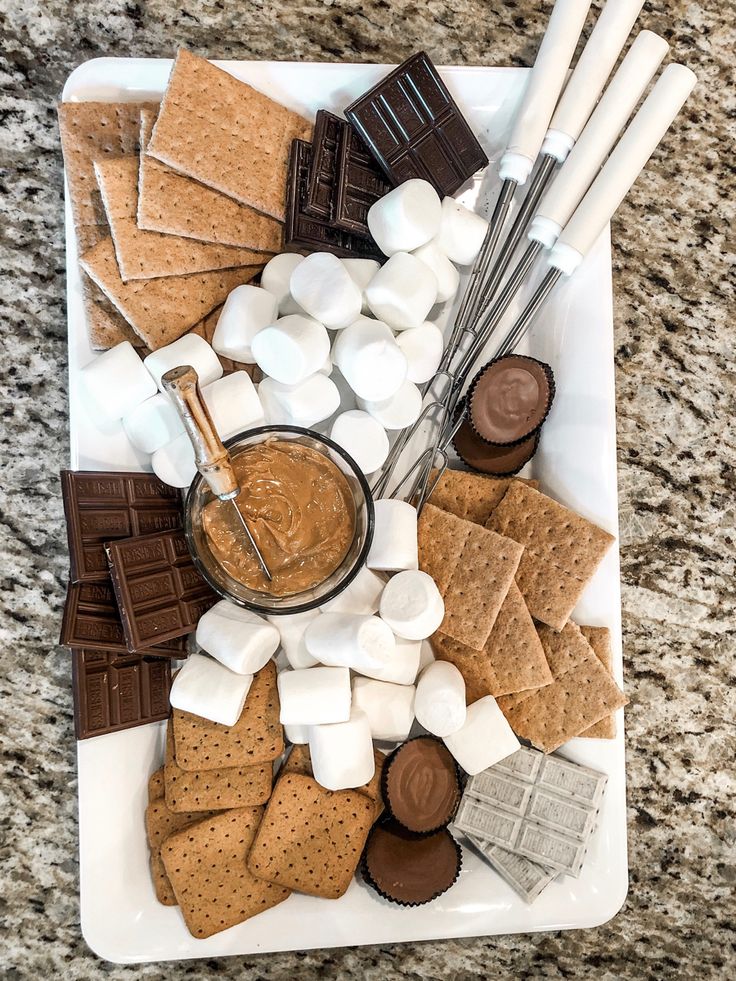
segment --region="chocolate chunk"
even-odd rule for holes
[[[77,472],[63,470],[60,475],[70,554],[70,579],[74,582],[109,579],[109,572],[103,542],[181,527],[182,516],[179,493],[150,474],[138,473],[85,471]]]
[[[500,446],[508,446],[525,441],[540,428],[550,410],[555,391],[554,377],[550,367],[534,358],[517,355],[508,355],[492,361],[479,371],[470,387],[468,419],[477,436],[489,443]]]
[[[339,169],[338,160],[338,152],[343,128],[348,125],[337,116],[325,110],[318,110],[316,117],[312,140],[312,149],[307,187],[307,192],[304,208],[306,214],[332,221],[335,211],[335,194],[337,186]]]
[[[432,183],[440,196],[451,195],[478,170],[488,164],[488,158],[426,53],[420,52],[408,59],[345,110],[346,117],[354,125],[393,184],[399,184],[411,178],[422,178]]]
[[[348,123],[344,123],[339,146],[338,179],[336,191],[334,222],[337,227],[364,237],[371,238],[366,215],[372,205],[392,189],[392,185],[386,178],[361,136]]]
[[[169,697],[171,682],[171,661],[160,658],[127,653],[118,654],[96,649],[74,649],[71,651],[75,726],[77,739],[85,739],[94,736],[126,729],[167,718],[170,712]]]
[[[363,858],[362,871],[367,882],[386,899],[403,906],[415,906],[429,902],[448,890],[456,880],[462,866],[462,857],[460,847],[447,830],[443,829],[427,836],[414,835],[393,820],[375,826],[369,837]]]
[[[126,644],[129,651],[140,651],[192,632],[200,618],[217,600],[217,596],[197,571],[191,558],[183,531],[175,530],[105,544]]]
[[[410,740],[396,749],[386,761],[383,774],[383,795],[387,806],[395,820],[411,831],[417,833],[427,833],[435,831],[449,823],[459,803],[461,791],[458,771],[454,759],[441,741],[433,737],[421,736]]]

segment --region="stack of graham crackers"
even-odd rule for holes
[[[445,619],[431,640],[437,658],[453,663],[464,676],[468,703],[492,694],[517,735],[548,754],[575,736],[614,738],[615,732],[614,711],[628,702],[613,679],[610,633],[606,627],[578,626],[569,618],[582,593],[614,539],[610,534],[540,492],[535,482],[516,479],[499,480],[461,471],[446,470],[422,512],[419,524],[420,568],[433,576],[445,600]]]
[[[311,123],[205,60],[180,49],[161,105],[146,102],[116,103],[70,102],[59,105],[59,124],[71,207],[76,234],[90,343],[94,350],[106,350],[123,340],[154,351],[193,329],[207,336],[206,319],[236,286],[249,282],[281,246],[289,152],[293,139],[310,139]]]

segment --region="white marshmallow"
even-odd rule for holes
[[[303,262],[304,256],[292,253],[283,253],[274,256],[264,267],[261,274],[261,287],[276,296],[279,317],[301,312],[301,308],[293,300],[290,293],[290,279],[297,266]]]
[[[323,613],[307,626],[304,639],[308,653],[323,664],[333,666],[344,666],[358,671],[382,668],[391,660],[395,653],[396,643],[394,635],[388,625],[376,616],[341,613]]]
[[[265,665],[278,648],[280,639],[278,630],[261,617],[226,600],[221,600],[202,615],[196,627],[196,640],[200,647],[235,673],[253,675]]]
[[[366,412],[356,409],[339,414],[335,419],[330,430],[330,437],[346,450],[365,474],[372,473],[383,465],[389,453],[389,440],[383,427]]]
[[[272,378],[264,378],[259,387],[259,394],[270,424],[288,423],[309,428],[329,417],[339,408],[340,394],[334,382],[324,374],[319,372],[312,375],[298,385],[284,385]]]
[[[347,411],[357,407],[356,395],[339,368],[334,367],[330,377],[338,389],[340,400],[339,411]],[[343,331],[337,336],[342,336]]]
[[[296,614],[266,617],[268,621],[279,631],[281,645],[291,667],[296,670],[311,667],[319,662],[308,653],[304,641],[304,634],[308,625],[319,616],[319,611],[315,610]]]
[[[459,272],[453,264],[434,242],[429,242],[417,249],[412,254],[423,262],[432,270],[437,280],[437,286],[436,303],[444,302],[456,295],[459,285]]]
[[[202,388],[202,396],[209,410],[216,429],[223,441],[237,433],[263,425],[265,421],[264,411],[252,380],[246,371],[240,370],[223,377]]]
[[[280,703],[280,721],[282,725],[309,726],[347,721],[350,716],[351,694],[349,669],[342,667],[315,667],[307,669],[284,671],[278,675],[277,681]]]
[[[356,677],[353,681],[353,710],[357,709],[363,711],[367,716],[372,738],[378,740],[403,742],[407,739],[414,720],[414,700],[415,690],[412,685],[398,685],[370,679]]]
[[[408,362],[407,379],[416,384],[422,384],[430,380],[436,372],[442,357],[444,346],[444,339],[442,331],[433,322],[425,321],[422,325],[400,332],[396,338],[396,343],[405,355]]]
[[[339,333],[332,350],[332,359],[358,397],[375,400],[388,398],[398,390],[406,377],[407,363],[394,338],[393,332],[387,324],[365,317],[361,317]]]
[[[105,422],[114,422],[129,413],[140,404],[156,394],[156,383],[152,380],[139,355],[127,340],[98,355],[81,370],[81,378],[86,405],[93,419]]]
[[[372,259],[350,258],[340,259],[361,292],[362,302],[361,313],[366,314],[370,312],[364,294],[365,289],[373,277],[380,268],[380,263]]]
[[[153,471],[160,480],[169,485],[180,488],[188,488],[197,473],[193,448],[188,435],[185,431],[169,443],[158,449],[152,454],[151,463]]]
[[[403,382],[399,390],[387,399],[374,401],[358,399],[358,404],[360,408],[367,412],[384,428],[388,430],[397,430],[402,429],[414,423],[420,414],[422,406],[422,396],[416,385],[407,380]]]
[[[353,708],[348,721],[331,725],[315,725],[310,729],[309,738],[310,755],[314,779],[322,786],[329,790],[335,791],[363,786],[371,780],[375,772],[375,759],[369,722],[365,713]]]
[[[466,688],[463,676],[455,665],[441,660],[432,662],[420,674],[416,688],[415,712],[418,722],[429,732],[439,737],[448,736],[456,732],[466,723]]]
[[[444,617],[444,601],[433,579],[427,573],[417,570],[407,570],[398,573],[389,580],[382,594],[379,609],[381,617],[397,635],[409,640],[421,640],[429,637],[438,629]]]
[[[451,261],[460,265],[469,265],[475,260],[479,252],[488,228],[487,221],[450,197],[445,197],[442,202],[440,227],[434,242]]]
[[[323,613],[348,613],[364,615],[369,615],[377,612],[379,605],[380,597],[385,585],[384,580],[373,572],[364,566],[360,570],[351,583],[338,595],[320,607]]]
[[[199,335],[190,333],[148,355],[143,362],[153,378],[159,390],[163,392],[162,377],[167,371],[180,366],[191,365],[197,373],[200,387],[205,386],[221,377],[223,373],[223,367],[216,353],[210,345]]]
[[[395,653],[383,667],[376,669],[362,668],[360,674],[379,681],[401,685],[413,685],[418,674],[420,659],[421,642],[415,641],[408,641],[402,638],[396,637]]]
[[[435,190],[429,182],[419,179],[409,179],[375,202],[368,211],[367,222],[372,236],[384,254],[390,256],[401,251],[410,252],[429,241],[439,232],[442,213],[441,202]]]
[[[174,439],[185,430],[180,417],[172,402],[162,393],[158,393],[142,402],[123,417],[122,421],[123,427],[132,445],[143,452],[151,454]]]
[[[278,301],[272,293],[261,287],[245,284],[237,287],[229,293],[219,316],[212,341],[212,347],[219,354],[238,362],[253,362],[251,343],[256,333],[276,320],[278,315]]]
[[[333,365],[331,355],[331,351],[327,356],[323,364],[319,369],[319,373],[329,376],[331,375],[333,369]]]
[[[240,717],[253,679],[251,674],[237,674],[210,657],[195,652],[186,660],[173,681],[170,693],[170,703],[172,707],[226,726],[234,726]]]
[[[467,706],[466,721],[462,727],[454,733],[444,738],[444,742],[450,752],[462,768],[470,775],[475,775],[507,757],[518,750],[520,743],[493,697],[488,695]]]
[[[306,312],[293,298],[289,293],[278,307],[278,313],[281,317],[293,314],[297,314],[306,316]]]
[[[290,282],[290,292],[295,301],[311,316],[332,330],[346,327],[360,315],[362,303],[362,293],[350,274],[339,258],[329,252],[309,254],[293,271]]]
[[[375,520],[373,539],[367,560],[368,568],[379,571],[394,571],[418,568],[418,547],[417,514],[416,509],[409,503],[392,499],[382,499],[374,502]]]
[[[374,315],[394,330],[405,330],[421,325],[437,299],[438,284],[436,275],[428,265],[407,252],[397,252],[388,260],[374,277],[365,292],[367,301]]]
[[[329,336],[323,325],[310,317],[295,315],[289,315],[262,329],[252,340],[253,357],[264,373],[284,384],[297,385],[319,370],[330,352]]]
[[[295,725],[286,725],[284,728],[284,733],[287,740],[294,745],[306,745],[309,741],[309,726]]]
[[[435,655],[431,644],[429,640],[425,639],[420,643],[420,656],[418,669],[418,673],[420,673],[427,667],[435,661]]]

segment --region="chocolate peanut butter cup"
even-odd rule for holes
[[[554,376],[549,366],[535,359],[519,355],[508,355],[492,361],[479,371],[471,385],[468,398],[468,419],[476,435],[491,445],[510,446],[526,441],[539,430],[550,410],[555,392]]]
[[[452,818],[459,803],[461,792],[459,774],[453,757],[441,741],[431,736],[419,736],[404,743],[391,754],[385,764],[382,781],[383,796],[388,810],[396,821],[415,834],[429,834],[447,825]]]
[[[476,434],[466,417],[453,438],[453,446],[458,455],[468,467],[478,472],[499,478],[512,476],[520,471],[523,467],[534,455],[538,446],[540,432],[538,431],[526,440],[509,446],[495,446],[482,439]],[[465,414],[465,403],[462,403],[459,411]]]
[[[387,900],[402,906],[417,906],[430,902],[448,890],[456,881],[462,866],[462,853],[459,845],[445,828],[427,836],[416,836],[394,821],[388,821],[375,826],[370,835],[365,850],[361,868],[365,881]]]

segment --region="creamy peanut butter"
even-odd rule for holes
[[[233,578],[252,589],[278,596],[292,595],[321,583],[340,565],[354,538],[355,508],[348,482],[337,466],[320,452],[300,444],[274,438],[244,450],[233,458],[233,467],[241,489],[236,501],[250,528],[272,576],[270,583],[264,575],[231,504],[216,499],[205,505],[202,514],[203,526],[213,556]]]

